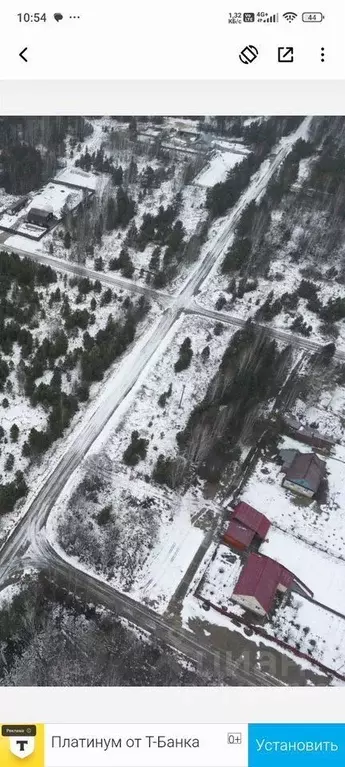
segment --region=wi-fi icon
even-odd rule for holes
[[[283,18],[284,18],[290,23],[296,19],[297,17],[297,13],[293,12],[288,12],[283,14]]]

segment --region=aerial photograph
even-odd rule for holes
[[[0,117],[0,686],[342,686],[345,682],[345,117],[96,116],[88,117]]]

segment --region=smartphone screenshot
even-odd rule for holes
[[[238,0],[110,3],[73,0],[50,3],[11,1],[0,15],[0,767],[226,767],[272,767],[345,764],[345,100],[344,7],[340,1],[243,3]]]

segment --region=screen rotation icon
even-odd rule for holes
[[[259,53],[258,49],[253,45],[248,45],[239,53],[239,58],[242,63],[247,65],[253,63],[256,59],[258,57]]]

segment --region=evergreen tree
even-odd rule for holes
[[[11,426],[10,433],[10,437],[12,442],[15,443],[18,441],[19,433],[19,428],[16,423]]]
[[[179,353],[179,357],[174,366],[175,372],[180,372],[184,370],[189,367],[193,354],[191,346],[191,338],[187,337],[183,342],[180,347]]]
[[[71,235],[69,231],[67,231],[64,236],[64,246],[66,249],[70,249],[71,245]]]
[[[115,229],[117,225],[117,213],[116,204],[114,198],[109,197],[107,202],[106,217],[106,227],[107,231],[111,231]]]

